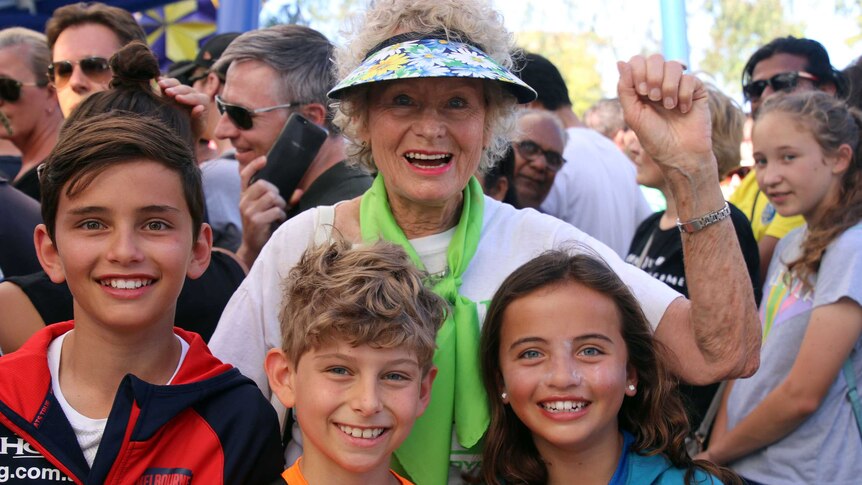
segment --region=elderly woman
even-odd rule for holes
[[[281,345],[279,314],[282,280],[306,248],[335,234],[357,243],[382,238],[404,246],[417,265],[429,272],[428,284],[452,304],[452,312],[438,334],[437,375],[429,408],[416,423],[409,438],[395,453],[398,464],[416,483],[445,483],[451,466],[469,471],[478,465],[480,441],[490,420],[478,368],[479,328],[492,293],[510,272],[542,251],[577,241],[601,255],[633,290],[660,339],[674,351],[678,359],[672,366],[681,378],[700,384],[736,375],[750,375],[757,368],[760,334],[751,287],[722,198],[711,148],[707,99],[702,85],[696,78],[682,74],[682,66],[656,56],[620,64],[620,96],[629,123],[663,169],[675,194],[683,229],[691,301],[618,258],[613,251],[571,226],[532,210],[519,211],[484,196],[473,172],[488,167],[505,148],[516,104],[532,101],[536,94],[509,71],[512,44],[499,15],[483,0],[379,0],[373,3],[336,59],[343,80],[329,94],[341,102],[336,121],[352,141],[352,160],[379,172],[371,189],[359,198],[330,207],[308,211],[282,225],[267,243],[250,273],[225,310],[210,345],[216,355],[236,365],[270,395],[263,366],[267,350]],[[286,380],[286,370],[268,368],[270,375]],[[391,412],[380,402],[381,419]]]

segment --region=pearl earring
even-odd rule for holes
[[[506,392],[502,392],[501,395],[501,399],[505,401],[508,397],[508,394]]]
[[[628,386],[628,390],[631,391],[635,391],[636,388],[634,384],[629,384]]]

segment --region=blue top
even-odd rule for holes
[[[630,448],[635,439],[632,434],[626,431],[622,431],[624,439],[623,450],[616,470],[608,485],[669,485],[686,484],[685,477],[687,469],[677,468],[663,455],[643,456]],[[719,479],[699,469],[694,471],[694,484],[723,484]]]

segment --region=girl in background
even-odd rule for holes
[[[684,441],[688,428],[685,412],[664,362],[664,350],[655,340],[638,303],[623,282],[601,261],[591,256],[551,250],[520,267],[506,279],[492,300],[481,335],[482,378],[490,399],[491,419],[483,456],[483,475],[488,484],[567,484],[738,483],[732,473],[705,462],[692,462],[685,452]]]
[[[841,101],[819,91],[771,97],[760,109],[753,130],[753,148],[757,183],[781,216],[802,215],[806,223],[780,240],[769,267],[760,308],[763,330],[761,366],[753,377],[735,382],[717,416],[711,444],[702,457],[718,463],[727,463],[750,483],[806,484],[810,483],[857,484],[862,473],[862,438],[848,398],[847,376],[854,380],[862,375],[862,339],[862,201],[862,164],[859,153],[861,116]]]

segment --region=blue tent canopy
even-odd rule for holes
[[[44,31],[46,22],[57,8],[69,4],[78,2],[71,0],[0,0],[0,28],[15,26],[24,27],[39,31]],[[122,8],[132,12],[141,11],[162,6],[171,3],[176,0],[103,0],[104,3]]]

